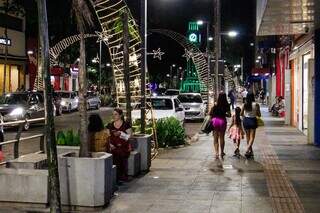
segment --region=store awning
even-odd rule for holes
[[[256,32],[258,36],[279,35],[283,35],[302,34],[307,33],[313,28],[314,12],[314,0],[257,0],[257,30]]]

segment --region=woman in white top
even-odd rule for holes
[[[256,131],[256,130],[258,126],[257,121],[257,117],[261,117],[261,113],[259,104],[255,102],[255,97],[253,93],[249,93],[247,96],[246,101],[242,108],[241,112],[241,116],[243,116],[243,125],[246,133],[247,143],[248,146],[247,149],[245,156],[249,158],[253,156],[253,152],[252,147],[255,139]]]

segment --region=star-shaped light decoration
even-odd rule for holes
[[[147,55],[153,55],[153,58],[156,59],[162,60],[162,56],[166,53],[160,51],[162,50],[159,48],[157,50],[153,50],[152,53],[147,53]]]
[[[97,43],[101,42],[99,41],[107,42],[109,40],[110,36],[106,30],[104,30],[101,32],[96,31],[95,33],[97,34],[98,38]]]
[[[193,56],[193,52],[186,49],[185,50],[184,56],[183,54],[182,57],[185,57],[187,60],[188,62]]]

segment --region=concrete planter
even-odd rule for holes
[[[128,175],[131,176],[135,176],[139,174],[141,169],[140,170],[141,164],[141,157],[140,153],[136,151],[132,151],[130,154],[129,158],[128,159]]]
[[[76,153],[76,155],[79,155],[80,150],[80,146],[62,146],[58,145],[57,148],[57,154],[59,155],[72,152]]]
[[[77,154],[73,152],[59,155],[58,160],[60,181],[61,199],[62,205],[89,207],[102,207],[109,203],[112,193],[112,161],[113,163],[112,155],[107,153],[101,152],[92,154],[92,158],[79,158]]]
[[[28,169],[20,169],[4,168],[0,170],[0,201],[3,202],[13,203],[36,204],[41,204],[45,205],[48,201],[48,170]]]
[[[142,135],[134,135],[133,138],[134,138],[136,143],[135,145],[135,149],[139,154],[140,152],[141,157],[140,164],[141,162],[140,170],[146,172],[147,170],[148,172],[151,165],[151,135],[144,135],[140,134]]]

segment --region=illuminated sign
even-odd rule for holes
[[[11,39],[7,39],[6,41],[6,38],[4,38],[0,37],[0,45],[6,45],[11,46]]]
[[[189,41],[195,43],[198,41],[198,37],[196,33],[191,33],[189,36]]]

